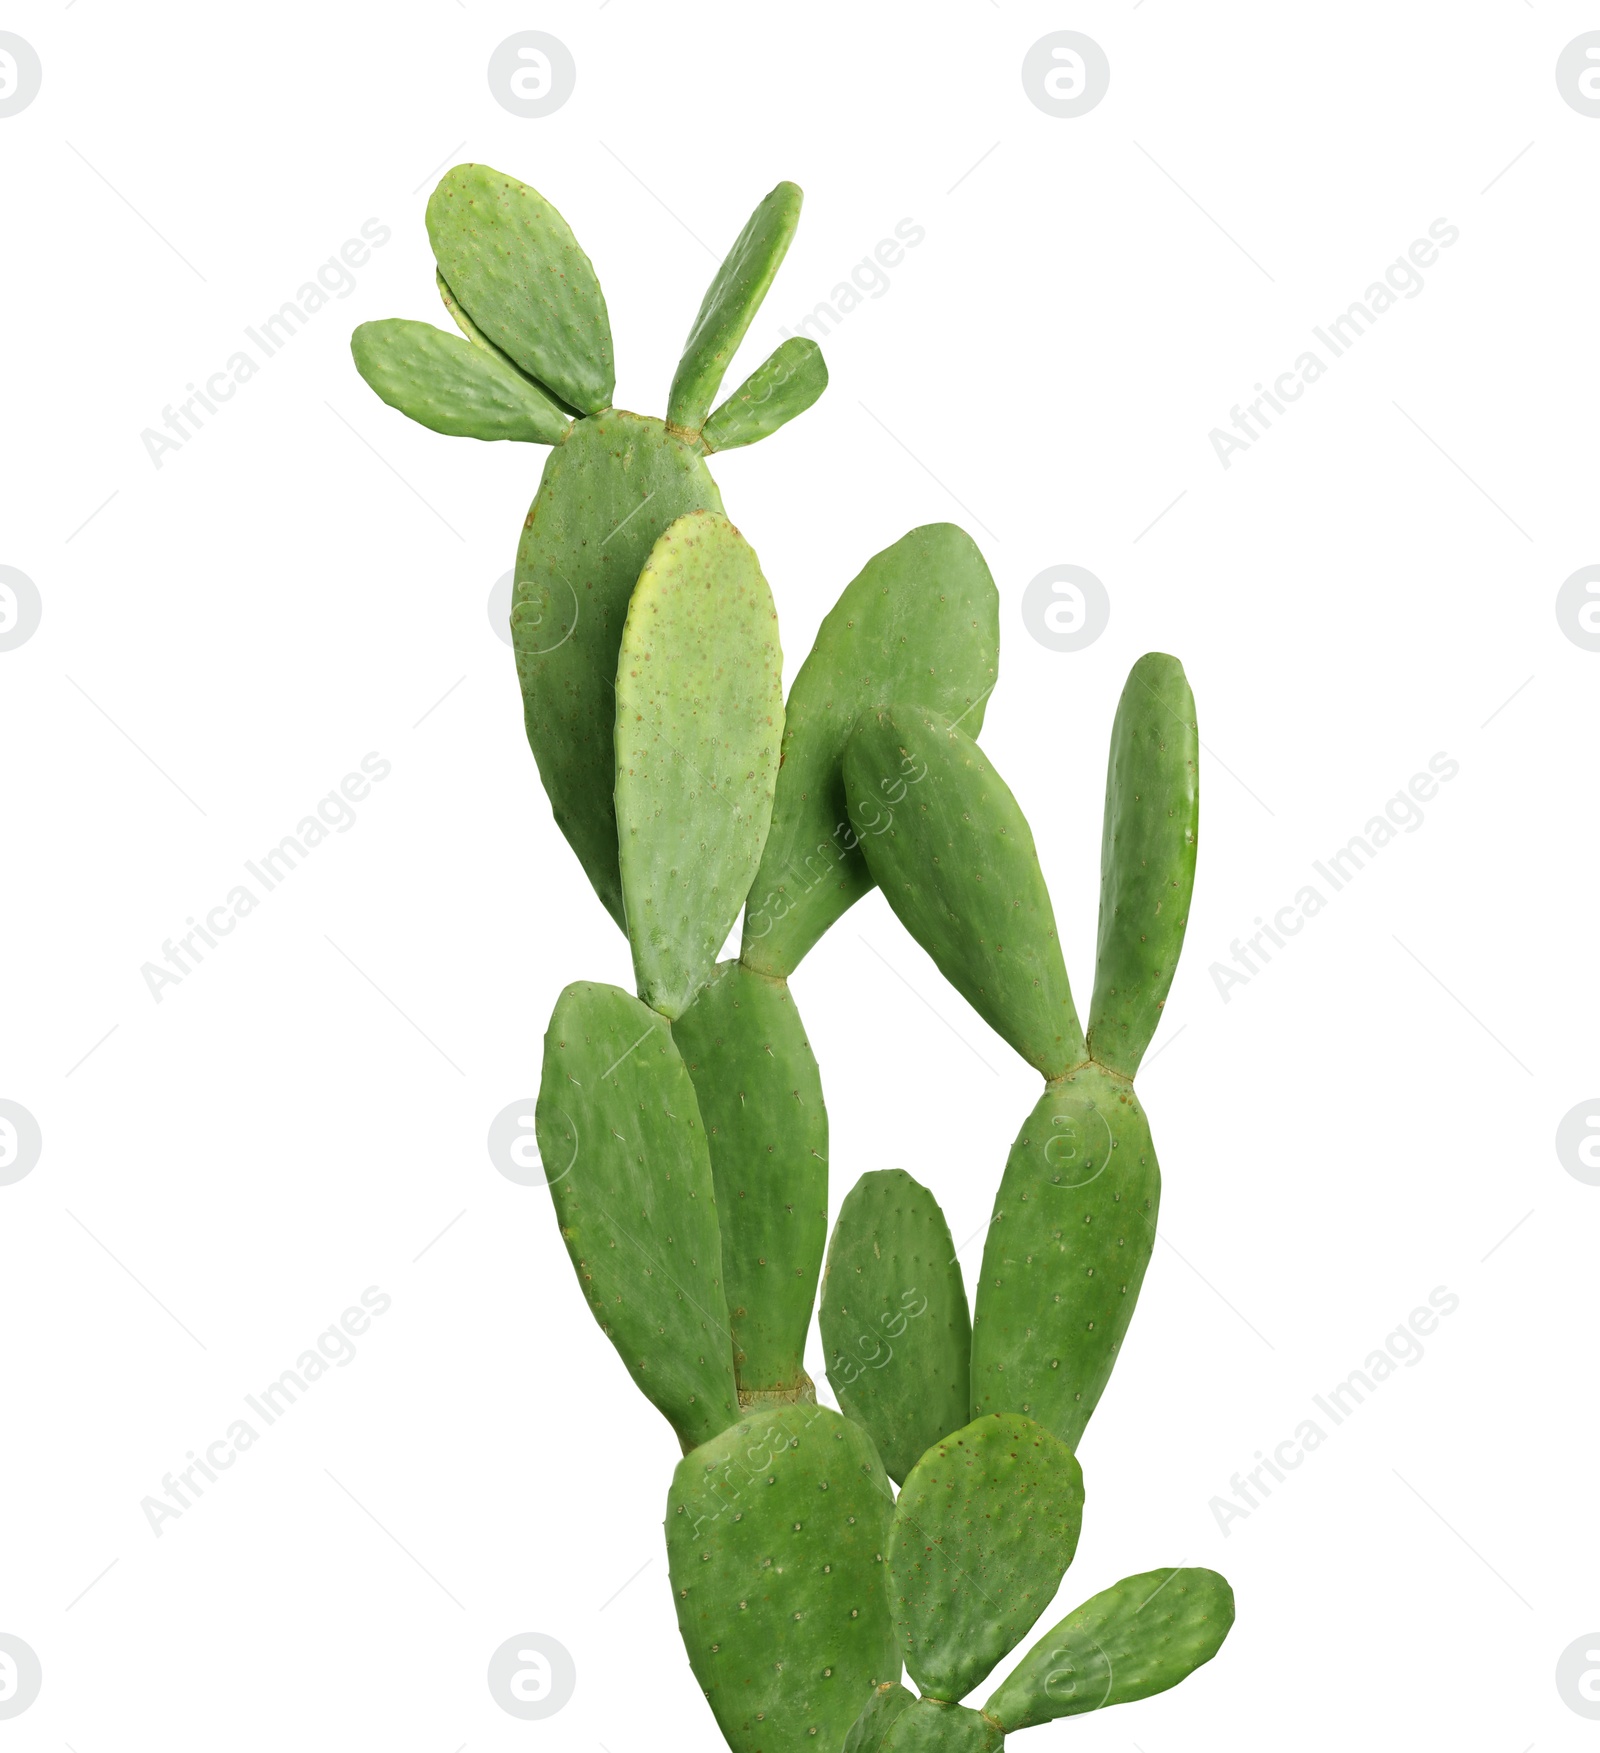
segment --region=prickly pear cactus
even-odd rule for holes
[[[1161,1180],[1133,1077],[1158,1025],[1184,935],[1195,872],[1198,744],[1192,696],[1177,660],[1151,653],[1135,664],[1114,720],[1106,794],[1097,965],[1087,1032],[1079,1025],[1048,889],[1022,807],[975,740],[998,673],[998,593],[981,553],[957,527],[924,525],[873,556],[842,591],[784,699],[777,608],[757,555],[727,514],[705,459],[767,438],[821,396],[828,373],[814,342],[788,339],[717,405],[721,385],[795,234],[801,191],[782,182],[758,205],[703,297],[673,378],[664,420],[613,408],[613,338],[597,274],[562,217],[537,191],[485,166],[448,171],[426,208],[439,294],[458,334],[405,319],[363,324],[351,339],[356,368],[386,404],[441,434],[551,446],[517,549],[511,630],[528,737],[557,825],[630,945],[637,994],[580,981],[559,994],[546,1036],[535,1130],[559,1229],[590,1312],[681,1447],[664,1518],[673,1600],[691,1671],[728,1746],[742,1753],[996,1753],[1009,1732],[1162,1691],[1214,1656],[1233,1621],[1232,1591],[1215,1573],[1181,1568],[1125,1578],[1053,1626],[981,1708],[964,1701],[1045,1614],[1075,1553],[1085,1500],[1077,1445],[1113,1370],[1152,1250]],[[1004,1166],[972,1310],[935,1192],[901,1169],[870,1170],[846,1196],[827,1241],[829,1132],[820,1074],[788,977],[831,924],[874,886],[953,986],[1046,1080]],[[820,1341],[840,1413],[818,1404],[805,1356],[821,1276]],[[743,913],[739,957],[715,960]]]

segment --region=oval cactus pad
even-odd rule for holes
[[[555,444],[566,434],[570,421],[541,388],[492,352],[424,323],[394,318],[361,324],[351,336],[352,356],[363,378],[382,400],[421,424],[445,435]]]
[[[635,586],[623,632],[616,676],[615,793],[623,901],[639,992],[644,1001],[671,1018],[681,1016],[709,972],[738,915],[761,857],[770,818],[783,724],[781,658],[775,606],[754,552],[726,517],[696,512],[671,524],[656,542]]]

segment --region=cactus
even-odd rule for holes
[[[1125,1578],[1055,1624],[980,1709],[964,1700],[1043,1618],[1076,1551],[1085,1495],[1077,1450],[1125,1337],[1154,1240],[1160,1174],[1133,1078],[1159,1022],[1184,934],[1195,872],[1198,750],[1193,701],[1177,660],[1153,653],[1136,662],[1115,715],[1107,782],[1097,963],[1087,1031],[1078,1022],[1049,892],[1022,808],[976,740],[998,671],[998,593],[979,549],[950,524],[916,528],[871,558],[839,595],[784,700],[777,613],[757,555],[726,514],[706,458],[768,437],[818,399],[828,375],[814,343],[788,339],[715,407],[723,379],[792,241],[802,196],[783,182],[758,205],[702,299],[671,384],[665,420],[615,409],[610,322],[596,272],[559,213],[536,191],[484,166],[449,170],[426,208],[440,296],[459,335],[407,319],[363,324],[351,339],[356,367],[385,403],[441,434],[551,446],[518,546],[511,629],[528,738],[557,824],[629,944],[637,993],[579,981],[559,994],[546,1035],[535,1129],[559,1229],[590,1311],[680,1445],[664,1521],[673,1598],[691,1669],[729,1746],[743,1753],[999,1753],[1009,1732],[1165,1690],[1215,1654],[1233,1621],[1232,1592],[1214,1573],[1181,1568]],[[788,978],[832,923],[874,886],[954,988],[1046,1081],[1005,1162],[971,1312],[946,1219],[933,1192],[900,1168],[863,1174],[827,1236],[829,1131],[820,1075]],[[839,1413],[817,1403],[804,1355],[821,1277],[820,1334]],[[738,958],[715,961],[743,912]]]

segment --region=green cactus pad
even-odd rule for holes
[[[972,1364],[973,1412],[1020,1411],[1046,1426],[1074,1450],[1111,1374],[1133,1312],[1153,1247],[1160,1196],[1160,1174],[1146,1119],[1131,1085],[1099,1067],[1087,1064],[1047,1088],[1020,1131],[1009,1155],[988,1231],[975,1301]]]
[[[842,1753],[881,1753],[884,1738],[897,1718],[917,1701],[914,1695],[896,1681],[882,1683],[873,1690],[844,1741]]]
[[[593,267],[560,214],[536,190],[486,166],[462,163],[447,172],[428,199],[425,222],[439,272],[476,327],[520,367],[565,402],[588,414],[609,407],[614,387],[612,343],[606,304]]]
[[[842,770],[845,745],[862,710],[889,702],[931,708],[976,735],[998,673],[998,595],[985,560],[969,536],[952,524],[921,526],[870,559],[825,618],[789,695],[781,772],[768,840],[747,909],[741,959],[769,973],[788,976],[833,922],[873,887],[873,878],[849,824]]]
[[[978,1712],[960,1705],[930,1698],[920,1698],[896,1718],[883,1735],[879,1744],[882,1753],[997,1753],[1003,1744],[1003,1735],[999,1728]]]
[[[511,623],[527,732],[555,817],[601,900],[624,929],[614,796],[617,658],[627,607],[640,573],[662,531],[678,517],[694,510],[722,511],[721,496],[697,452],[655,420],[617,410],[578,422],[550,456],[519,542]]]
[[[844,767],[851,825],[860,838],[869,868],[897,916],[959,992],[1028,1062],[1050,1079],[1083,1060],[1084,1049],[1049,897],[1027,821],[1009,789],[971,737],[933,712],[898,705],[862,714],[846,749]]]
[[[760,202],[741,232],[706,293],[686,343],[670,388],[667,423],[697,435],[715,398],[725,372],[778,271],[798,223],[803,196],[796,184],[781,182]]]
[[[899,1664],[890,1616],[885,1561],[891,1509],[890,1489],[866,1433],[833,1411],[816,1405],[796,1405],[754,1415],[682,1459],[674,1475],[665,1518],[669,1566],[679,1626],[694,1671],[732,1753],[809,1753],[839,1748],[875,1687],[898,1678]]]
[[[1038,1641],[984,1707],[985,1712],[1008,1732],[1150,1696],[1173,1687],[1216,1654],[1234,1621],[1234,1597],[1227,1580],[1209,1569],[1161,1569],[1124,1579],[1076,1609]]]
[[[1147,653],[1133,665],[1119,703],[1111,739],[1103,826],[1101,891],[1096,976],[1088,1030],[1089,1050],[1096,1061],[1132,1078],[1157,1027],[1183,943],[1195,877],[1199,807],[1198,786],[1199,747],[1194,700],[1180,661],[1160,653]]]
[[[758,443],[811,406],[827,387],[828,373],[820,348],[808,338],[794,337],[782,343],[707,420],[701,435],[706,452],[723,451]]]
[[[829,1250],[819,1319],[829,1379],[842,1410],[871,1433],[889,1476],[898,1484],[904,1481],[924,1451],[970,1419],[969,1361],[971,1330],[966,1295],[946,1219],[932,1193],[903,1170],[864,1173],[842,1203]]]
[[[351,351],[359,373],[384,402],[438,433],[488,440],[511,440],[555,444],[564,437],[570,425],[564,413],[537,385],[491,353],[425,323],[395,318],[361,324],[351,336]]]
[[[1014,1413],[984,1415],[936,1444],[916,1463],[897,1501],[889,1548],[890,1588],[903,1660],[924,1695],[953,1703],[964,1697],[1021,1640],[1053,1598],[1076,1549],[1083,1511],[1083,1477],[1073,1453],[1038,1423]]]
[[[782,662],[774,602],[754,552],[730,522],[714,513],[695,512],[674,522],[658,539],[633,591],[621,641],[616,680],[615,801],[625,914],[640,997],[668,1017],[680,1017],[707,976],[743,905],[768,832],[783,725]]]
[[[514,373],[571,419],[582,418],[582,411],[565,402],[527,373],[477,327],[456,298],[441,273],[435,271],[435,283],[445,308],[458,329],[472,345],[490,356],[507,370]]]
[[[535,1134],[563,1237],[592,1311],[641,1389],[672,1425],[686,1449],[704,1442],[738,1419],[712,1175],[694,1092],[665,1020],[617,987],[576,982],[560,994],[546,1037]]]
[[[826,1238],[828,1123],[817,1065],[788,985],[729,961],[719,965],[672,1030],[695,1087],[710,1154],[722,1239],[723,1275],[735,1346],[735,1371],[743,1404],[755,1396],[813,1398],[803,1356]]]

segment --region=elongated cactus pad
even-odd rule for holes
[[[728,961],[719,965],[672,1030],[695,1087],[710,1154],[722,1241],[724,1280],[735,1346],[735,1371],[743,1405],[813,1396],[804,1368],[804,1349],[826,1240],[828,1125],[818,1069],[788,985]]]
[[[1101,1063],[1131,1078],[1157,1028],[1183,943],[1195,877],[1198,825],[1198,738],[1194,700],[1180,662],[1161,653],[1147,653],[1133,665],[1118,706],[1110,745],[1103,830],[1101,892],[1096,975],[1088,1029],[1089,1052]]]
[[[656,542],[634,588],[621,641],[616,682],[616,807],[625,916],[640,997],[669,1017],[680,1017],[709,972],[743,905],[767,836],[783,723],[782,661],[775,606],[753,550],[724,516],[698,511],[673,522]]]
[[[1037,1423],[1014,1413],[988,1414],[935,1444],[913,1468],[896,1503],[889,1552],[891,1596],[904,1663],[924,1696],[959,1702],[1019,1642],[1050,1603],[1076,1550],[1084,1503],[1081,1471],[1071,1451]]]
[[[872,872],[892,909],[950,982],[1006,1040],[1048,1078],[1060,1075],[1086,1057],[1051,904],[1027,821],[1008,787],[970,736],[930,711],[899,706],[863,713],[846,748],[844,769],[851,821]],[[884,787],[885,777],[903,775],[907,791],[899,802]]]
[[[804,1404],[756,1414],[684,1458],[674,1474],[665,1517],[669,1564],[678,1622],[694,1671],[733,1753],[812,1753],[839,1747],[876,1686],[898,1678],[899,1664],[890,1617],[885,1562],[891,1504],[889,1487],[869,1440],[859,1428],[825,1407]]]
[[[750,217],[707,290],[682,353],[669,394],[668,424],[697,434],[715,398],[725,372],[778,271],[798,223],[803,198],[801,190],[792,182],[782,182],[769,192]]]
[[[1146,1118],[1131,1085],[1097,1066],[1086,1064],[1047,1088],[1021,1129],[1009,1155],[987,1236],[975,1300],[972,1369],[973,1412],[1015,1411],[1042,1423],[1074,1451],[1115,1365],[1153,1251],[1161,1180]]]
[[[358,326],[351,339],[352,355],[362,376],[383,401],[436,432],[485,440],[513,440],[555,444],[568,432],[568,417],[540,387],[495,354],[425,323],[387,319]]]
[[[1151,1696],[1177,1684],[1216,1654],[1234,1622],[1234,1594],[1223,1576],[1206,1569],[1162,1569],[1126,1578],[1079,1607],[1043,1636],[983,1708],[986,1714],[1002,1724],[1007,1733],[1062,1717]]]
[[[966,1295],[948,1226],[933,1194],[903,1170],[864,1173],[843,1201],[829,1248],[820,1315],[829,1379],[842,1410],[871,1433],[889,1477],[902,1483],[926,1449],[970,1420],[969,1364],[971,1331]]]
[[[818,344],[804,337],[793,337],[781,344],[707,420],[701,435],[706,452],[730,450],[760,441],[810,407],[828,386],[828,372]]]
[[[550,456],[517,550],[512,631],[528,736],[555,818],[602,901],[625,930],[614,797],[617,660],[627,607],[642,569],[661,533],[677,518],[696,509],[721,513],[722,499],[699,454],[656,420],[615,410],[578,423]]]
[[[546,1035],[541,1086],[536,1111],[536,1139],[567,1248],[592,1311],[642,1391],[670,1422],[687,1450],[735,1423],[738,1413],[712,1176],[694,1091],[664,1018],[616,987],[577,982],[562,991]]]
[[[996,1753],[1003,1744],[1003,1735],[997,1726],[975,1710],[956,1704],[924,1697],[919,1699],[890,1725],[880,1741],[881,1753]]]
[[[592,265],[557,210],[531,187],[480,164],[461,164],[448,171],[429,198],[425,222],[440,274],[480,331],[519,366],[565,402],[587,414],[609,407],[614,384],[612,341],[605,301]]]
[[[885,1736],[897,1718],[917,1701],[914,1695],[896,1681],[882,1683],[874,1689],[845,1739],[841,1753],[880,1753]]]
[[[872,888],[874,880],[848,818],[843,772],[844,747],[862,710],[891,703],[930,708],[976,736],[998,671],[998,596],[989,570],[971,537],[952,524],[917,527],[868,562],[827,615],[789,693],[781,774],[768,839],[747,909],[741,957],[766,972],[788,975],[833,922]],[[877,801],[892,808],[903,796],[916,767],[899,764],[878,776]]]

